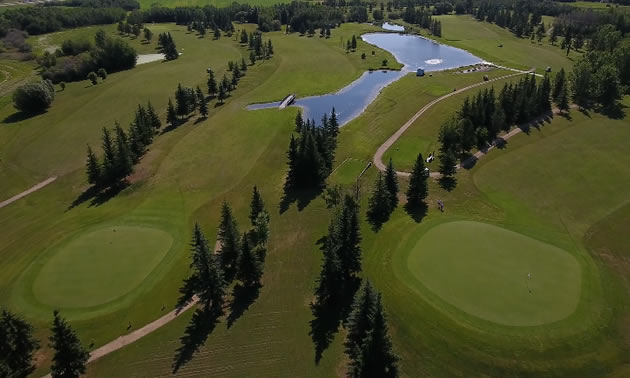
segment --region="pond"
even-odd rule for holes
[[[399,25],[395,24],[391,24],[387,22],[384,22],[381,27],[386,30],[392,31],[403,32],[404,32],[405,29],[404,26]]]
[[[360,115],[365,109],[378,95],[383,88],[411,72],[415,72],[419,68],[423,68],[427,72],[450,69],[480,63],[484,61],[464,50],[440,44],[436,42],[419,36],[391,33],[369,33],[361,36],[364,41],[388,51],[405,67],[400,71],[381,70],[370,72],[366,72],[359,78],[336,93],[302,98],[298,98],[292,105],[301,107],[304,119],[314,119],[319,124],[323,115],[331,112],[334,105],[341,126]],[[278,107],[279,102],[249,105],[247,109],[252,110]]]

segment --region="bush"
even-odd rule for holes
[[[90,80],[93,85],[96,85],[98,82],[98,77],[96,73],[92,71],[93,72],[89,72],[87,76],[87,79]]]
[[[105,80],[107,77],[107,71],[105,69],[101,68],[97,71],[97,75],[103,80]]]
[[[46,110],[53,102],[55,95],[55,90],[51,80],[45,80],[38,83],[29,83],[17,88],[13,94],[13,100],[15,108],[26,113],[37,113]]]

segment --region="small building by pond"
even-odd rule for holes
[[[418,68],[416,74],[417,77],[421,77],[425,75],[425,72],[423,68]]]

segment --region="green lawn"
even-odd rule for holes
[[[138,0],[143,9],[149,8],[155,4],[165,7],[199,6],[212,5],[218,7],[225,7],[229,6],[234,2],[229,0]],[[291,2],[287,0],[251,0],[246,3],[252,6],[270,6],[275,4]]]
[[[569,253],[556,247],[512,231],[480,222],[456,221],[441,224],[428,230],[410,252],[408,260],[408,268],[417,281],[445,301],[474,316],[499,324],[513,326],[535,326],[561,320],[573,313],[580,298],[581,278],[580,265]]]
[[[358,52],[346,54],[340,41],[376,28],[345,23],[329,40],[266,32],[277,52],[273,59],[251,66],[233,94],[222,107],[212,101],[210,117],[202,122],[191,121],[158,137],[136,169],[131,186],[103,205],[69,207],[85,188],[85,143],[98,146],[102,127],[128,123],[137,104],[149,100],[162,112],[178,84],[204,87],[207,67],[212,67],[221,78],[228,62],[249,54],[232,39],[201,39],[177,25],[152,25],[155,33],[170,31],[183,54],[176,62],[152,63],[109,76],[103,84],[70,83],[47,113],[28,119],[0,124],[0,198],[8,197],[54,174],[60,178],[51,185],[0,210],[0,303],[24,315],[35,324],[38,337],[45,341],[53,307],[37,301],[48,288],[37,280],[54,280],[65,286],[79,271],[65,277],[37,272],[67,268],[65,261],[75,255],[79,266],[108,265],[102,272],[121,272],[129,267],[118,262],[90,260],[78,243],[93,238],[110,241],[108,227],[141,227],[155,238],[172,237],[172,247],[167,251],[139,238],[138,258],[148,262],[93,298],[92,307],[61,307],[83,342],[99,346],[157,318],[172,310],[189,263],[188,241],[193,224],[198,221],[214,244],[222,201],[231,201],[242,232],[246,227],[251,187],[257,185],[271,214],[271,235],[260,296],[230,328],[223,318],[194,359],[180,370],[180,376],[294,376],[325,377],[345,375],[342,329],[316,365],[309,324],[312,318],[309,306],[322,258],[317,242],[326,232],[330,210],[319,196],[302,208],[293,203],[285,213],[278,212],[286,166],[286,151],[297,110],[249,112],[244,107],[250,103],[277,100],[288,93],[319,94],[339,90],[375,63],[360,60],[360,51],[377,50],[376,59],[394,61],[390,54],[360,43]],[[472,170],[459,172],[457,190],[447,193],[431,182],[430,209],[420,224],[399,208],[377,234],[362,220],[364,274],[382,293],[403,376],[584,376],[595,377],[615,373],[628,362],[624,323],[627,315],[627,293],[614,271],[592,258],[582,241],[586,232],[607,234],[608,227],[592,228],[630,200],[622,189],[628,185],[628,156],[622,152],[628,136],[627,120],[609,120],[595,113],[588,118],[574,111],[572,122],[559,118],[540,130],[511,139],[506,149],[493,151]],[[519,255],[539,273],[545,289],[549,274],[577,277],[521,306],[532,316],[525,320],[494,297],[492,314],[473,316],[468,286],[446,302],[447,293],[418,286],[438,279],[426,272],[419,278],[410,271],[410,253],[454,221],[478,222],[483,228],[466,227],[467,237],[448,241],[457,245],[431,261],[444,269],[444,257],[459,258],[477,242],[490,238],[517,245],[504,253],[518,253],[530,245],[558,256],[537,257],[540,251]],[[341,129],[332,183],[343,184],[349,191],[378,146],[426,103],[459,87],[482,80],[480,72],[466,75],[443,71],[422,79],[409,74],[384,90],[362,115]],[[88,376],[117,377],[170,375],[173,356],[190,317],[189,313],[144,338],[89,365]],[[523,275],[498,249],[466,265],[478,270],[493,264]],[[364,210],[376,172],[372,166],[360,182],[360,200]],[[484,287],[510,284],[512,276],[488,275]],[[44,348],[36,376],[46,373],[51,352]],[[471,22],[469,34],[482,33],[487,24]],[[0,120],[15,113],[10,104],[0,108]],[[446,213],[434,209],[436,198],[446,201]],[[509,326],[505,324],[536,320],[538,326]],[[580,154],[593,154],[597,161],[578,158]],[[415,256],[421,258],[432,251],[422,248]],[[540,307],[563,294],[549,309]],[[606,246],[606,236],[597,236],[600,244]],[[124,251],[115,251],[111,257],[118,259]],[[140,285],[137,280],[152,267]],[[50,291],[42,296],[53,298],[57,293]],[[427,127],[435,133],[440,123]]]

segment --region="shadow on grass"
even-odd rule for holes
[[[422,202],[418,204],[411,204],[409,203],[405,204],[405,210],[408,214],[416,223],[420,223],[425,216],[427,215],[428,211],[428,207],[425,202]]]
[[[260,294],[261,285],[251,286],[253,287],[243,286],[239,283],[233,287],[233,298],[230,304],[230,313],[227,318],[227,328],[229,329],[244,313],[248,309],[250,305],[254,303]]]
[[[625,118],[625,114],[624,110],[626,106],[618,102],[617,102],[611,106],[604,108],[601,109],[601,113],[609,118],[613,119],[620,120]]]
[[[90,201],[89,207],[99,206],[105,203],[117,195],[130,184],[126,181],[121,181],[114,185],[105,189],[101,189],[94,186],[92,186],[87,189],[76,198],[68,208],[67,210],[70,210],[88,201]]]
[[[318,188],[316,189],[287,190],[286,189],[279,205],[279,210],[280,214],[281,214],[288,210],[288,209],[292,203],[296,202],[297,204],[298,211],[302,211],[312,200],[316,198],[322,193],[323,189]]]
[[[352,303],[356,292],[360,288],[361,280],[357,277],[353,277],[350,281],[338,288],[330,298],[311,303],[311,311],[314,318],[310,322],[310,334],[315,348],[315,365],[320,363],[323,353],[330,345],[341,324],[346,320],[350,312]]]
[[[216,326],[218,319],[221,314],[220,311],[214,311],[207,309],[198,308],[193,315],[189,324],[186,328],[185,333],[180,339],[181,345],[176,351],[172,367],[174,375],[184,365],[192,360],[194,355],[205,343],[208,337],[213,331]]]
[[[369,224],[370,224],[373,231],[376,232],[380,231],[384,223],[388,221],[394,209],[387,212],[377,213],[373,213],[369,211],[367,212],[366,217]]]
[[[439,184],[441,188],[449,192],[453,190],[456,186],[457,182],[455,178],[450,176],[442,176],[438,181]]]
[[[30,112],[18,111],[6,117],[2,122],[5,123],[17,123],[36,116],[42,114],[46,113],[44,112]]]

